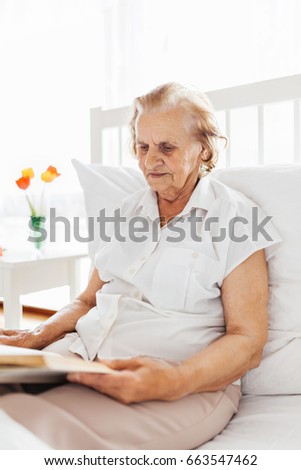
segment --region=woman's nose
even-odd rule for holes
[[[149,149],[149,150],[145,158],[145,167],[149,169],[155,168],[153,167],[159,163],[162,163],[162,158],[161,158],[158,150],[156,149]]]

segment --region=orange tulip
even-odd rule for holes
[[[32,168],[27,168],[23,170],[22,171],[22,176],[25,177],[29,177],[30,179],[34,178],[34,172]]]
[[[57,171],[55,167],[51,166],[49,166],[46,171],[41,174],[41,179],[46,183],[47,183],[51,182],[60,175]]]
[[[43,207],[44,188],[40,199],[39,208],[36,207],[36,199],[32,196],[31,196],[26,193],[25,194],[26,199],[30,209],[31,217],[37,217],[44,216],[45,210],[44,205]],[[29,187],[31,183],[31,179],[35,176],[33,169],[31,168],[26,168],[22,170],[22,177],[15,181],[17,185],[20,189],[25,190]],[[51,182],[60,175],[57,171],[55,167],[49,166],[45,172],[41,174],[41,178],[43,182],[47,183]]]
[[[30,184],[30,177],[28,176],[23,176],[17,180],[16,181],[17,186],[21,189],[26,190]]]

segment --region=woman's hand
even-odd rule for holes
[[[39,344],[38,335],[33,332],[29,330],[22,330],[0,329],[0,344],[5,345],[34,349],[33,348],[39,349],[40,345]]]
[[[180,398],[186,395],[185,390],[185,384],[178,364],[169,362],[159,359],[139,356],[131,359],[123,359],[100,361],[118,372],[117,374],[77,373],[68,374],[68,380],[77,383],[90,387],[119,401],[125,404],[136,403],[144,401],[155,400],[172,401]]]
[[[50,344],[61,338],[65,335],[65,332],[61,333],[60,322],[54,323],[56,322],[51,323],[51,317],[48,325],[47,322],[43,322],[32,330],[26,329],[21,330],[17,329],[16,330],[8,329],[0,329],[0,345],[6,345],[25,348],[41,350]]]

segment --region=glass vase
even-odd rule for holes
[[[37,256],[42,256],[44,248],[45,248],[46,236],[45,226],[46,218],[45,216],[31,216],[30,219],[30,234],[28,239],[32,244],[34,248],[34,250]]]

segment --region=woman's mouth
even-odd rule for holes
[[[153,178],[159,178],[164,176],[168,173],[150,173],[147,175]]]

